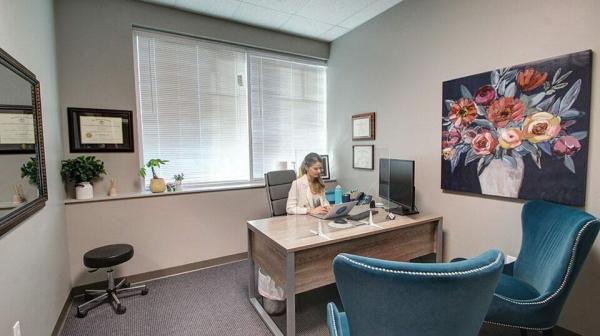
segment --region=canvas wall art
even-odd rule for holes
[[[447,190],[524,199],[542,199],[570,205],[583,206],[585,202],[591,86],[591,51],[590,50],[496,70],[443,82],[442,144],[441,148],[442,160],[441,188]]]

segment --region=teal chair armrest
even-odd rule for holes
[[[350,336],[346,314],[343,312],[339,312],[337,306],[333,303],[329,303],[327,306],[327,323],[330,336]]]

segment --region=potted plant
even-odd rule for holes
[[[156,193],[163,193],[166,189],[166,185],[164,179],[157,176],[155,169],[169,162],[168,160],[155,159],[151,159],[146,163],[145,167],[141,167],[138,173],[142,178],[146,178],[146,168],[150,168],[152,173],[153,177],[150,182],[150,188],[151,192]]]
[[[37,158],[35,157],[31,157],[28,161],[21,166],[21,177],[23,178],[27,177],[30,184],[36,186],[38,186],[38,169]]]
[[[184,175],[185,174],[182,173],[174,175],[175,185],[175,191],[181,191],[182,189],[182,182],[184,179]]]
[[[101,174],[106,174],[103,161],[96,159],[95,156],[80,156],[73,159],[62,160],[61,175],[66,182],[70,181],[75,183],[75,191],[76,199],[89,199],[93,197],[93,187],[91,183],[95,179],[99,178]]]

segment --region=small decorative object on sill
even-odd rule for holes
[[[75,182],[75,191],[76,199],[89,199],[93,198],[93,187],[91,182],[99,178],[101,174],[106,174],[103,161],[96,159],[95,156],[80,156],[74,159],[62,160],[61,175],[65,182]]]
[[[167,192],[173,192],[177,191],[176,188],[176,184],[171,182],[170,182],[166,184]]]
[[[110,185],[108,193],[108,196],[113,197],[118,195],[118,193],[116,185],[116,180],[115,178],[111,178],[110,181]]]
[[[22,196],[23,192],[22,191],[22,187],[20,184],[16,184],[14,190],[15,190],[15,194],[13,195],[12,202],[15,206],[16,205],[20,204],[26,201],[24,199]]]
[[[157,176],[155,169],[169,162],[168,160],[154,159],[150,159],[147,163],[145,167],[141,167],[138,173],[142,178],[146,178],[146,168],[150,168],[152,172],[153,177],[150,182],[150,189],[152,193],[163,193],[166,189],[166,185],[164,179]]]
[[[174,175],[175,185],[175,190],[173,191],[181,191],[183,190],[182,183],[184,179],[184,175],[185,174],[182,173]]]
[[[288,165],[287,161],[279,161],[277,164],[277,170],[287,170]]]

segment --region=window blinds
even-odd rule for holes
[[[287,162],[288,169],[297,169],[305,155],[310,152],[325,154],[327,149],[326,124],[326,66],[307,63],[302,63],[284,58],[276,58],[271,55],[251,54],[248,61],[249,65],[250,101],[252,148],[252,163],[253,179],[262,178],[265,172],[278,169],[280,162]]]
[[[136,80],[141,131],[142,154],[144,162],[154,158],[169,160],[168,164],[160,168],[159,176],[171,181],[174,174],[185,173],[185,183],[217,183],[239,181],[248,181],[250,177],[248,114],[246,51],[242,49],[194,39],[140,31],[133,31],[136,53]],[[146,185],[151,177],[147,176]]]

